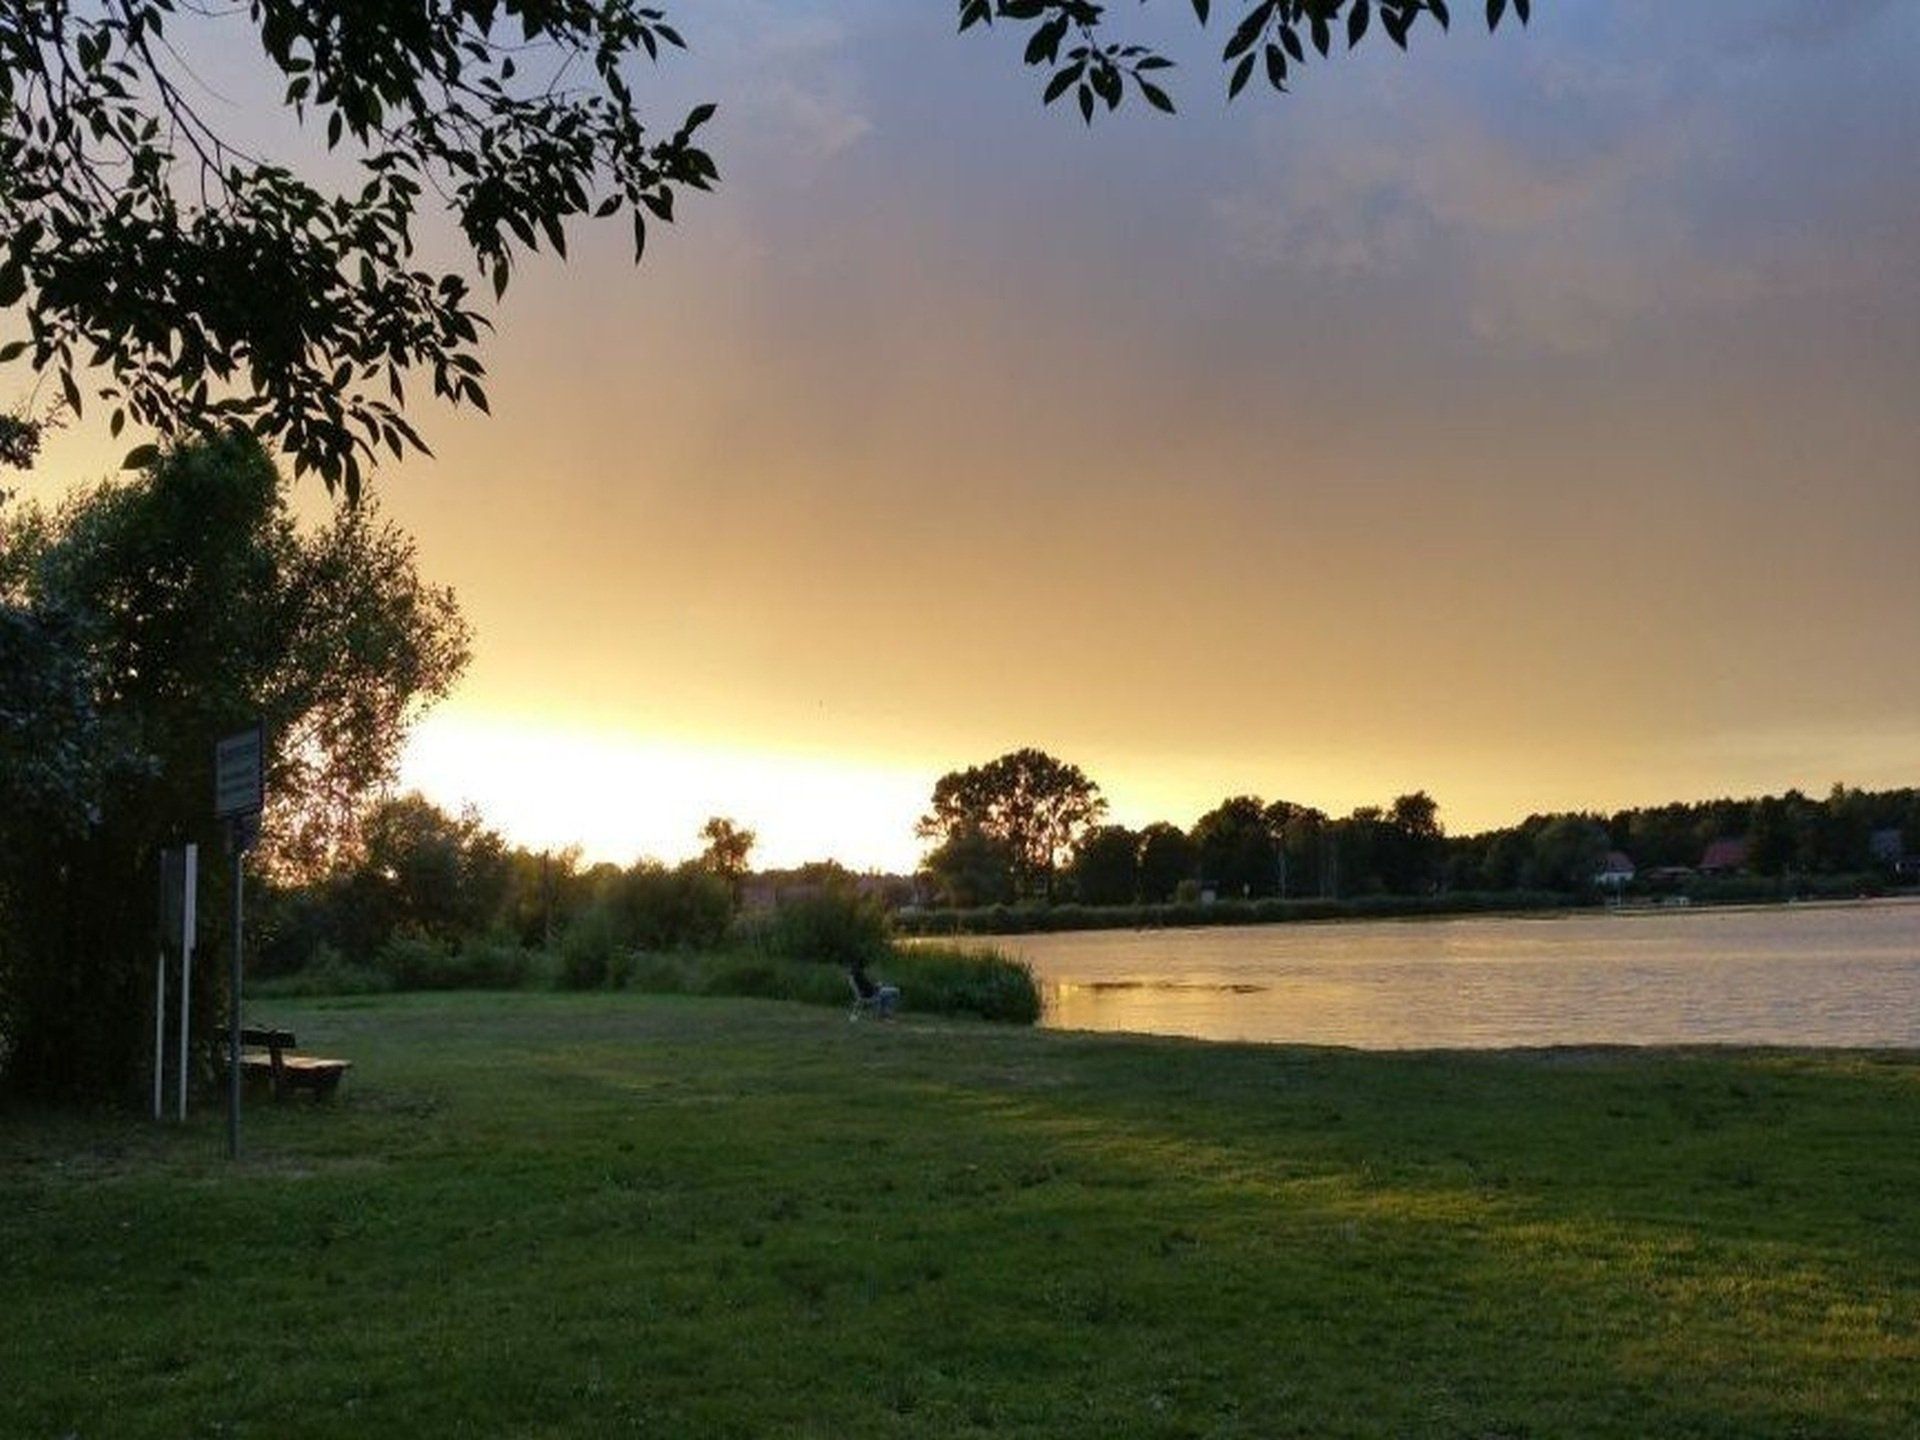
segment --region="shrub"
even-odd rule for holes
[[[376,968],[386,976],[395,990],[512,989],[524,986],[532,964],[526,952],[509,938],[495,936],[475,937],[457,949],[448,943],[417,934],[401,934],[390,938],[377,953]]]
[[[621,983],[624,987],[647,993],[672,994],[688,993],[691,987],[688,962],[680,956],[648,952],[626,952],[624,959],[624,971]]]
[[[578,990],[603,988],[610,980],[614,959],[621,949],[617,935],[615,918],[606,905],[594,904],[582,911],[568,927],[560,942],[559,984],[564,988]]]
[[[394,988],[391,976],[384,970],[355,963],[334,947],[323,943],[315,948],[306,964],[296,971],[260,978],[251,984],[251,992],[262,998],[301,998],[386,992]]]
[[[888,954],[889,919],[880,905],[848,889],[825,889],[783,902],[762,923],[758,936],[763,950],[776,957],[848,968],[857,961],[871,965]]]
[[[386,974],[394,989],[409,990],[450,988],[443,981],[453,965],[453,952],[448,945],[424,936],[403,933],[392,936],[380,947],[375,960],[376,967]]]
[[[898,949],[888,963],[887,978],[901,988],[903,1009],[926,1013],[969,1014],[990,1020],[1029,1024],[1038,1021],[1042,1008],[1039,988],[1028,965],[996,950],[935,945],[917,945]]]
[[[459,988],[490,989],[517,989],[525,986],[533,969],[532,956],[512,935],[495,932],[466,940],[457,958]]]
[[[916,944],[904,949],[887,948],[870,959],[877,977],[901,987],[903,1011],[971,1015],[991,1020],[1032,1024],[1042,1009],[1038,988],[1027,966],[995,951]],[[634,956],[632,987],[645,992],[760,998],[845,1007],[851,997],[844,977],[835,966],[773,955],[764,944],[749,950]]]
[[[732,894],[726,880],[696,865],[687,865],[671,870],[650,861],[608,877],[602,885],[597,904],[611,917],[614,939],[622,946],[651,951],[710,948],[722,942],[732,920]]]

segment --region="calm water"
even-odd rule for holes
[[[1210,1038],[1393,1048],[1705,1043],[1920,1047],[1920,901],[1888,902],[1715,911],[1595,913],[1546,918],[1483,918],[1019,936],[994,941],[1030,961],[1044,983],[1047,1026],[1149,1032]]]

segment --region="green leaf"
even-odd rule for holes
[[[122,463],[122,468],[129,470],[145,469],[155,464],[161,455],[158,445],[149,443],[136,447],[127,454]]]

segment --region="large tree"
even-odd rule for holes
[[[252,438],[236,435],[170,452],[135,481],[82,490],[56,511],[21,510],[0,536],[0,810],[0,1078],[16,1088],[50,1091],[113,1087],[127,1078],[147,1032],[156,851],[193,838],[219,853],[211,816],[213,740],[260,718],[269,737],[268,802],[259,863],[272,874],[304,873],[357,846],[355,823],[371,793],[391,778],[410,719],[448,689],[467,659],[466,631],[449,593],[419,580],[410,544],[367,506],[302,529],[288,512],[286,482]],[[217,966],[196,971],[211,987]]]
[[[981,765],[943,775],[935,784],[930,811],[919,821],[918,834],[942,847],[970,829],[1006,845],[1010,850],[1016,891],[1052,899],[1055,870],[1071,853],[1080,836],[1104,814],[1106,806],[1097,786],[1078,767],[1033,748],[1023,748]]]
[[[703,103],[656,126],[641,113],[639,65],[683,41],[662,10],[638,0],[260,0],[214,8],[189,0],[0,0],[0,312],[24,315],[26,335],[0,339],[0,363],[24,354],[74,413],[100,401],[117,436],[126,424],[168,435],[242,422],[351,497],[380,453],[426,447],[404,413],[409,377],[425,371],[437,396],[486,408],[480,340],[489,323],[470,295],[474,269],[500,293],[521,256],[545,247],[565,255],[570,225],[592,217],[630,225],[638,259],[650,224],[673,219],[677,194],[709,188],[718,172],[695,138],[714,108]],[[1086,119],[1132,95],[1170,111],[1166,57],[1112,32],[1110,6],[1090,0],[956,0],[961,30],[1003,21],[1025,35],[1024,62],[1046,70],[1045,101],[1071,93]],[[1401,46],[1422,17],[1448,25],[1447,0],[1234,0],[1223,57],[1232,94],[1257,74],[1283,90],[1294,66],[1377,31]],[[251,50],[284,87],[284,103],[305,129],[351,164],[352,182],[328,184],[323,164],[268,159],[205,105],[201,75]],[[473,266],[424,269],[415,247],[423,212],[437,205],[453,220]],[[0,464],[32,459],[37,420],[0,416]],[[1486,0],[1487,23],[1528,16],[1530,0]],[[1203,26],[1211,17],[1209,0],[1184,0]]]
[[[1187,833],[1170,823],[1162,821],[1149,824],[1140,832],[1138,870],[1140,899],[1149,904],[1163,903],[1173,899],[1182,883],[1196,878],[1197,850]]]
[[[1131,905],[1138,899],[1140,835],[1128,828],[1120,825],[1103,825],[1088,831],[1081,840],[1073,855],[1072,872],[1075,898],[1084,904],[1107,906]]]
[[[728,881],[735,889],[748,872],[749,860],[757,838],[753,831],[740,826],[727,817],[713,816],[705,822],[698,835],[705,843],[700,859],[705,867]]]
[[[1270,896],[1277,893],[1280,867],[1279,849],[1263,803],[1258,796],[1242,795],[1229,797],[1197,820],[1192,831],[1202,880],[1215,886],[1220,894],[1237,898]]]
[[[756,833],[740,826],[727,817],[713,816],[706,821],[698,834],[705,843],[699,861],[700,865],[723,881],[733,905],[737,908],[740,902],[743,883],[749,871],[750,856],[756,843]]]
[[[1014,853],[1009,843],[986,833],[976,824],[961,824],[950,828],[922,860],[921,872],[938,904],[958,908],[971,908],[1009,903],[1014,897]]]

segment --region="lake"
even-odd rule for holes
[[[1714,1044],[1873,1047],[1920,1047],[1920,901],[1891,901],[1733,909],[1589,911],[1554,916],[1299,923],[1246,927],[1095,932],[997,937],[991,942],[1029,961],[1041,979],[1048,1027],[1387,1049],[1613,1044]]]

